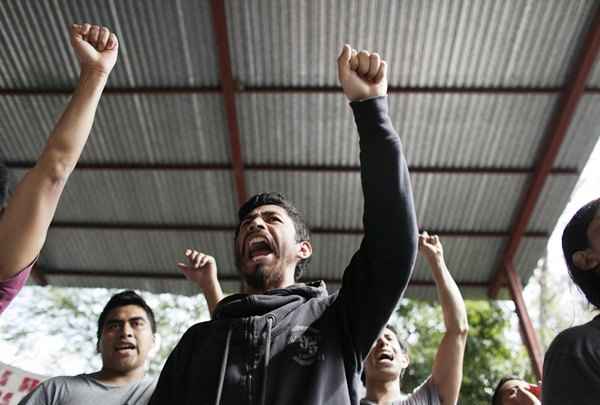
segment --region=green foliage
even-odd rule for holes
[[[470,330],[465,355],[463,371],[463,380],[459,403],[475,405],[488,405],[497,381],[502,377],[508,374],[520,375],[531,381],[536,381],[531,373],[529,361],[526,353],[522,347],[512,347],[507,336],[510,332],[510,313],[496,304],[483,301],[466,301]],[[409,345],[410,366],[405,372],[402,382],[403,391],[410,392],[424,381],[431,373],[433,361],[444,332],[441,309],[438,304],[404,299],[398,310],[395,323],[402,337]]]
[[[42,348],[44,359],[37,370],[32,371],[51,376],[81,372],[92,372],[101,368],[101,360],[96,350],[97,319],[108,299],[120,290],[69,288],[51,287],[26,287],[0,319],[0,340],[14,345],[22,356],[35,356],[36,349]],[[158,375],[167,357],[181,336],[192,324],[208,319],[208,313],[204,298],[186,297],[168,294],[140,293],[154,311],[157,324],[157,336],[158,350],[149,363],[148,373],[152,376]]]

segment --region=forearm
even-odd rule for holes
[[[417,227],[410,178],[400,139],[393,127],[387,109],[387,97],[379,98],[352,104],[360,137],[361,178],[364,197],[364,215],[363,219],[366,245],[372,264],[371,272],[376,272],[386,279],[393,280],[392,284],[403,289],[408,282],[417,252]]]
[[[47,232],[54,215],[66,181],[76,164],[90,132],[98,102],[106,81],[106,76],[84,73],[66,109],[58,121],[35,167],[26,174],[17,186],[0,221],[0,280],[8,279],[32,262],[39,253],[45,241]]]
[[[468,324],[466,308],[462,295],[456,283],[452,277],[443,259],[439,259],[431,262],[432,272],[436,287],[439,301],[442,308],[444,322],[447,334],[464,335],[468,334]]]
[[[93,71],[82,71],[78,85],[71,98],[65,110],[57,122],[51,134],[34,170],[40,170],[46,176],[55,181],[65,181],[76,165],[91,131],[97,107],[103,90],[106,84],[108,75]]]
[[[205,297],[208,307],[210,315],[212,316],[216,307],[219,302],[223,299],[224,295],[219,282],[217,281],[201,288]]]
[[[417,228],[410,179],[400,140],[391,123],[387,110],[387,98],[382,97],[351,104],[360,136],[361,179],[364,197],[364,237],[360,248],[345,271],[340,295],[343,299],[349,330],[360,359],[366,357],[371,345],[391,316],[408,283],[413,267],[417,249]]]

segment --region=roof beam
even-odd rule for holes
[[[585,84],[592,69],[600,48],[600,7],[596,7],[596,12],[589,30],[583,40],[580,55],[575,58],[571,70],[571,74],[561,95],[556,109],[549,122],[545,142],[541,148],[537,160],[536,168],[528,188],[522,198],[520,206],[516,210],[517,215],[512,227],[510,238],[502,258],[491,280],[488,295],[492,298],[496,298],[502,281],[505,277],[505,269],[512,264],[513,260],[542,191],[561,146],[565,138],[570,124],[576,111],[577,106],[585,90]]]
[[[163,232],[167,231],[176,232],[235,232],[236,226],[223,224],[218,225],[198,224],[137,223],[119,222],[86,222],[54,221],[51,225],[51,229],[95,230],[138,231],[150,231]],[[509,236],[509,232],[495,231],[451,230],[427,228],[429,233],[445,237],[489,238],[505,238]],[[312,227],[311,233],[317,235],[362,235],[364,232],[362,228],[344,228],[322,227]],[[527,232],[524,236],[532,238],[546,238],[549,236],[547,232]]]
[[[175,272],[165,273],[167,272],[118,270],[92,270],[70,269],[64,269],[44,267],[45,274],[52,276],[87,277],[93,277],[128,278],[143,278],[153,280],[185,280],[185,276],[181,273]],[[457,281],[458,286],[477,288],[483,288],[487,287],[487,283],[483,282],[465,281]],[[434,280],[411,280],[409,285],[416,286],[435,286]],[[240,281],[239,275],[219,275],[220,282],[235,281]],[[320,281],[324,281],[328,284],[340,283],[342,279],[311,279],[307,278],[302,282]]]
[[[79,162],[76,170],[119,171],[208,171],[231,170],[233,165],[218,163],[157,163],[139,162],[91,163]],[[464,175],[476,174],[485,175],[528,175],[534,172],[535,168],[527,167],[466,166],[462,167],[450,166],[416,166],[409,166],[410,173],[417,174],[441,174]],[[360,173],[360,167],[356,165],[300,165],[278,164],[246,164],[243,169],[251,171],[311,172],[330,173]],[[9,161],[4,163],[8,168],[20,169],[29,169],[36,164],[31,161]],[[579,175],[579,169],[566,167],[551,169],[550,174],[555,175]]]
[[[225,11],[224,0],[211,0],[212,12],[212,20],[213,26],[219,58],[219,71],[229,132],[229,141],[234,180],[238,205],[240,206],[247,200],[247,196],[239,129],[236,110],[235,95],[236,89],[232,71],[230,56],[229,44]]]
[[[528,87],[524,86],[516,87],[444,87],[390,86],[387,92],[395,94],[459,94],[476,95],[480,94],[501,95],[551,95],[558,94],[562,91],[562,87]],[[141,86],[139,87],[108,87],[102,93],[108,95],[191,95],[211,94],[215,95],[222,94],[225,90],[220,86],[167,86],[159,87]],[[320,94],[334,93],[338,94],[342,91],[340,87],[334,86],[298,86],[294,87],[286,86],[267,86],[263,87],[253,86],[241,86],[233,82],[235,93],[248,94]],[[0,88],[0,96],[67,96],[73,94],[74,88]],[[584,89],[585,93],[592,94],[600,94],[600,88],[589,87]]]

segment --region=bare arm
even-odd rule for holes
[[[109,75],[116,61],[118,50],[117,37],[106,28],[87,24],[71,26],[71,44],[78,57],[81,67],[80,79],[76,89],[68,105],[49,137],[47,143],[36,164],[24,177],[17,186],[0,219],[0,281],[9,279],[32,262],[38,256],[45,241],[48,229],[52,220],[61,194],[68,178],[75,167],[91,130],[97,106]]]
[[[224,295],[217,277],[217,268],[216,261],[213,257],[191,249],[187,249],[185,253],[189,263],[177,262],[178,268],[183,272],[187,279],[195,283],[201,290],[205,296],[211,317],[217,305]]]
[[[457,404],[461,384],[464,354],[468,331],[468,325],[466,309],[462,296],[445,263],[442,246],[437,236],[429,236],[426,232],[419,236],[419,247],[421,252],[427,260],[431,268],[443,314],[446,331],[439,346],[433,365],[431,381],[437,387],[442,404]]]

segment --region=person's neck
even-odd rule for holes
[[[291,270],[287,270],[282,272],[274,273],[272,277],[267,278],[266,282],[266,286],[263,288],[256,288],[246,283],[244,287],[243,292],[249,294],[263,294],[268,291],[276,289],[283,289],[295,284],[294,273],[295,265]]]
[[[366,399],[377,404],[384,404],[401,398],[400,383],[399,379],[385,381],[383,380],[367,380],[366,387],[366,394],[365,399]]]
[[[143,368],[138,368],[125,373],[109,369],[103,367],[100,371],[92,374],[92,377],[101,382],[113,385],[126,385],[140,380],[144,377],[145,373]]]

